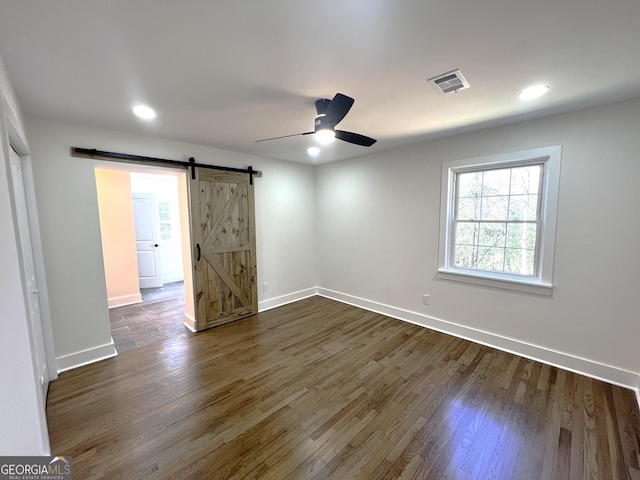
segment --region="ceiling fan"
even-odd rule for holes
[[[315,126],[313,131],[258,140],[255,142],[260,142],[302,135],[314,135],[319,142],[325,143],[334,138],[350,143],[362,146],[369,147],[377,142],[375,139],[359,134],[341,130],[336,130],[335,126],[344,118],[351,108],[354,102],[354,99],[338,92],[332,100],[326,99],[320,99],[315,102],[317,114],[315,118]]]

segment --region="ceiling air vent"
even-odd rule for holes
[[[439,93],[443,94],[451,93],[464,89],[469,88],[469,84],[462,74],[460,70],[458,69],[433,77],[427,80],[434,86]]]

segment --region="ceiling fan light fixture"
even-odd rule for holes
[[[314,136],[319,143],[323,144],[327,144],[333,141],[335,137],[335,131],[330,129],[323,129],[316,131]]]

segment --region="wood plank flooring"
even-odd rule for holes
[[[417,479],[640,479],[640,417],[633,393],[628,390],[320,297],[314,297],[200,333],[183,335],[126,352],[118,357],[63,373],[50,386],[47,411],[53,454],[73,456],[73,478],[144,479]]]

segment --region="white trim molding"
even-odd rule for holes
[[[566,353],[539,346],[419,313],[321,287],[313,287],[259,302],[259,313],[317,295],[437,331],[556,367],[592,378],[633,390],[640,409],[640,373],[630,371]],[[57,358],[58,373],[116,356],[117,352],[112,338],[111,343]],[[185,313],[184,325],[195,333],[195,320]]]
[[[57,371],[59,373],[86,365],[113,357],[118,356],[113,339],[112,337],[109,343],[81,351],[59,357],[56,360]]]
[[[639,372],[636,376],[636,380],[635,385],[633,389],[635,393],[639,411],[640,409],[640,374]]]
[[[185,313],[183,322],[184,326],[194,333],[197,332],[195,318],[187,313]]]
[[[142,298],[140,293],[135,294],[123,296],[110,298],[108,300],[108,308],[112,308],[134,304],[142,302]]]
[[[510,353],[609,383],[633,390],[636,394],[640,409],[640,374],[566,353],[531,344],[521,341],[422,314],[343,293],[319,287],[318,295],[421,326]]]
[[[265,311],[291,303],[316,295],[319,288],[315,287],[310,288],[294,292],[284,295],[264,300],[258,302],[258,311],[261,312]]]

